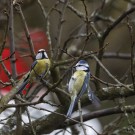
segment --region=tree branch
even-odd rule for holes
[[[45,134],[50,133],[54,130],[60,127],[66,119],[66,115],[59,115],[59,113],[62,114],[66,114],[68,107],[65,107],[65,106],[58,109],[57,109],[55,114],[51,114],[47,116],[44,116],[36,120],[31,123],[33,127],[35,130],[35,132],[39,134],[43,133]],[[124,87],[125,88],[117,87],[109,87],[107,88],[103,88],[101,93],[98,94],[98,96],[101,101],[106,100],[112,100],[119,97],[123,96],[126,97],[135,95],[135,91],[129,90]],[[82,102],[82,106],[90,105],[90,102],[87,96],[88,95],[84,95],[81,101]],[[31,135],[31,130],[30,125],[28,126],[24,126],[23,129],[23,135],[25,135],[27,132],[27,135]],[[93,118],[97,118],[97,115],[98,113],[92,113],[94,114],[89,117]],[[120,111],[117,107],[113,109],[111,109],[111,111],[113,110],[120,113]],[[100,115],[103,116],[105,116],[105,114],[103,115],[103,113],[104,111],[99,112],[99,116],[100,118]],[[127,107],[130,113],[133,109],[128,107]],[[110,110],[106,112],[106,113],[108,112],[108,116],[110,111]],[[131,87],[133,87],[132,85]]]
[[[83,120],[86,121],[94,118],[98,118],[110,115],[124,113],[124,111],[118,106],[115,107],[104,109],[97,111],[91,112],[87,114],[84,114],[83,116]],[[79,122],[80,116],[74,118],[75,121],[70,120],[65,122],[63,125],[65,125],[60,127],[61,128],[63,128],[74,125],[74,124],[78,124],[77,123],[76,120],[77,122],[78,120]],[[126,112],[129,113],[135,112],[135,105],[131,106],[125,106]]]

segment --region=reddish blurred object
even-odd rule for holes
[[[29,70],[31,65],[32,61],[31,57],[20,57],[23,55],[30,55],[29,45],[26,37],[24,33],[23,34],[22,32],[21,37],[17,43],[16,49],[17,47],[15,54],[17,59],[16,62],[16,66],[17,72],[19,76],[20,78],[21,76],[19,75],[21,75]],[[30,30],[30,35],[33,42],[34,47],[35,51],[35,54],[39,49],[44,48],[46,50],[48,50],[48,42],[46,34],[41,30],[37,29],[33,30]],[[5,82],[9,82],[9,78],[8,77],[5,73],[0,64],[0,80],[5,83]],[[4,59],[10,56],[10,53],[9,48],[5,48],[2,54],[2,59]],[[3,86],[4,85],[0,84],[0,92],[2,92],[7,93],[11,88],[11,86],[8,86],[3,88]],[[4,63],[6,67],[9,71],[11,74],[11,68],[10,59],[6,60],[5,59]],[[9,44],[8,38],[7,40],[7,44]]]
[[[39,29],[34,29],[36,30],[30,30],[30,36],[33,42],[34,48],[36,53],[39,49],[41,49],[42,48],[46,50],[48,50],[48,40],[46,35],[45,32]],[[22,33],[21,36],[21,40],[19,40],[19,46],[17,46],[20,51],[23,49],[24,50],[25,48],[25,50],[30,52],[29,49],[29,45],[26,37],[24,33]]]
[[[17,51],[15,53],[16,59],[16,63],[15,61],[17,73],[19,77],[29,70],[29,67],[23,59],[23,57],[22,59]],[[6,60],[3,59],[5,59],[9,57],[10,56],[10,52],[9,48],[5,48],[3,52],[2,53],[2,59],[4,60],[4,63],[8,71],[12,74],[10,60],[10,58]],[[4,71],[2,67],[1,66],[0,64],[0,80],[5,83],[5,82],[9,82],[9,79],[7,75]],[[9,91],[11,88],[11,86],[7,86],[3,88],[3,87],[0,83],[0,90],[4,91],[5,92]]]
[[[30,30],[30,36],[34,46],[34,50],[36,54],[40,48],[41,50],[42,48],[46,50],[48,54],[48,40],[46,35],[44,31],[40,29],[33,29],[35,30]],[[17,47],[16,45],[18,51],[20,52],[22,56],[24,55],[28,55],[30,56],[31,53],[30,52],[29,44],[26,36],[24,32],[22,33],[21,34],[19,40],[17,43]],[[30,67],[32,62],[33,62],[31,58],[31,57],[23,57],[24,60]]]

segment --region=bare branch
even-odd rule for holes
[[[104,109],[97,111],[86,114],[83,115],[83,120],[86,121],[91,119],[96,118],[102,117],[115,114],[119,114],[124,113],[122,109],[121,111],[121,108],[117,106],[115,107]],[[135,112],[135,106],[134,105],[132,106],[125,106],[127,112],[130,113]],[[76,122],[71,120],[70,121],[66,121],[65,124],[67,124],[63,127],[67,126],[65,127],[71,126],[75,124],[76,124]],[[78,117],[80,116],[76,117],[73,119],[79,121],[80,117]]]
[[[22,23],[24,27],[25,34],[27,38],[28,41],[31,54],[33,61],[35,58],[35,53],[33,44],[30,34],[26,21],[21,8],[20,4],[16,4],[16,9],[18,12],[22,21]]]
[[[10,46],[10,53],[11,59],[10,57],[11,65],[12,75],[13,79],[16,79],[17,75],[16,68],[15,60],[16,62],[15,53],[14,55],[15,51],[15,47],[14,34],[14,21],[13,6],[13,1],[11,0],[9,2],[9,10],[10,8],[9,15],[9,32]]]

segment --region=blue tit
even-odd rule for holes
[[[21,86],[19,87],[18,92],[19,93],[23,92],[22,91],[28,83],[31,83],[37,80],[45,77],[49,71],[50,67],[50,61],[46,52],[44,49],[40,49],[36,55],[35,59],[37,59],[32,63],[31,68],[31,69],[28,73],[28,74],[24,80]]]
[[[88,64],[85,60],[81,60],[73,67],[75,68],[75,72],[74,73],[71,77],[70,82],[69,80],[68,90],[70,94],[71,100],[71,102],[67,113],[67,117],[71,117],[71,115],[73,111],[74,107],[78,101],[84,93],[86,91],[88,91],[88,96],[91,102],[93,102],[98,105],[99,105],[99,100],[94,94],[90,88],[89,84],[90,78],[90,69]]]

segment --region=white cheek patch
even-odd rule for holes
[[[77,65],[76,70],[88,70],[88,68],[84,66],[78,66]]]
[[[42,53],[39,53],[36,55],[36,59],[41,59],[42,57]]]

